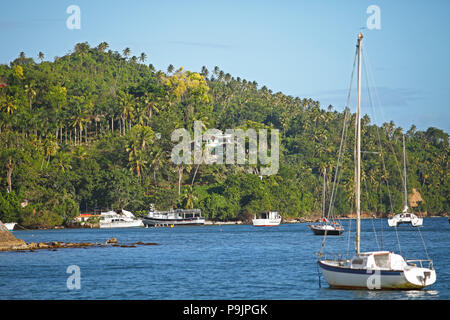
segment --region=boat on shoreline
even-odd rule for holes
[[[3,223],[9,231],[13,231],[15,226],[17,223],[13,222],[9,223]]]
[[[268,211],[270,212],[265,212],[257,214],[255,214],[253,219],[252,222],[253,226],[257,227],[261,227],[278,226],[280,225],[282,219],[278,212],[274,211]]]
[[[168,227],[179,226],[197,226],[205,224],[205,218],[201,214],[201,209],[171,209],[168,211],[156,211],[152,205],[147,215],[142,220],[145,227],[155,227],[164,226]]]
[[[100,216],[101,216],[101,220],[99,222],[99,228],[120,228],[139,227],[143,227],[143,223],[142,220],[138,219],[130,212],[122,209],[121,215],[114,211],[102,212]]]

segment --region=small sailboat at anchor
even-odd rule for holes
[[[402,212],[394,215],[394,216],[388,219],[388,225],[391,227],[396,227],[400,224],[410,224],[415,227],[423,226],[423,218],[419,218],[418,216],[411,212],[409,212],[408,201],[407,186],[406,165],[406,161],[405,140],[403,134],[403,151],[404,177],[403,181],[404,189],[404,208]]]
[[[319,255],[318,265],[323,275],[329,286],[333,288],[350,289],[420,289],[432,285],[436,280],[436,273],[434,269],[432,260],[405,260],[401,255],[388,251],[360,252],[361,219],[360,201],[361,187],[361,128],[360,107],[361,85],[361,45],[363,37],[362,33],[359,33],[357,43],[358,67],[358,77],[356,123],[356,152],[355,175],[356,211],[357,211],[355,244],[356,254],[350,259],[342,259],[339,257],[327,258],[321,251]]]
[[[322,217],[320,223],[310,224],[308,226],[313,232],[316,235],[341,235],[344,231],[344,227],[339,223],[335,221],[329,221],[325,215],[325,202],[326,196],[325,198],[326,184],[326,167],[323,174],[323,180],[322,203]]]

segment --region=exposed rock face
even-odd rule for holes
[[[417,207],[419,202],[423,202],[424,204],[424,201],[421,196],[421,195],[417,189],[415,188],[413,188],[411,194],[408,194],[408,196],[409,202],[411,207]]]
[[[4,224],[0,221],[0,251],[11,250],[26,248],[27,246],[26,242],[20,239],[18,239],[8,230]]]

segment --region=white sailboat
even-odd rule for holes
[[[410,224],[413,226],[423,226],[423,218],[419,218],[418,216],[413,213],[409,212],[408,202],[407,187],[406,164],[406,156],[405,145],[404,134],[403,136],[403,149],[404,169],[403,167],[404,173],[404,177],[403,181],[404,187],[404,208],[402,212],[403,213],[399,213],[388,219],[388,225],[391,227],[396,227],[400,224]]]
[[[360,252],[361,214],[360,206],[361,180],[361,131],[360,108],[361,86],[361,45],[363,36],[360,32],[358,36],[357,46],[358,52],[358,88],[356,122],[356,131],[357,137],[356,150],[356,179],[355,183],[357,220],[356,218],[356,236],[355,243],[356,255],[350,259],[342,259],[336,258],[328,259],[321,253],[319,256],[318,265],[325,279],[330,287],[347,289],[420,289],[432,285],[436,280],[436,273],[433,267],[432,260],[406,260],[400,255],[393,252],[385,251]]]

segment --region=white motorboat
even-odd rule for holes
[[[330,287],[346,289],[420,289],[432,285],[436,280],[436,273],[433,267],[433,263],[431,259],[425,260],[405,260],[401,255],[387,251],[360,252],[361,216],[360,200],[361,190],[361,119],[360,115],[361,77],[361,43],[364,36],[360,33],[358,36],[357,48],[358,64],[358,89],[356,119],[356,147],[355,172],[355,185],[356,213],[357,211],[355,245],[356,253],[354,257],[350,259],[343,259],[337,255],[329,259],[322,251],[319,254],[318,265],[325,279]],[[323,241],[322,248],[325,246]]]
[[[130,212],[122,209],[122,214],[119,214],[114,211],[102,212],[101,215],[101,219],[99,223],[100,228],[117,228],[140,227],[144,227],[142,220],[138,219]]]
[[[11,223],[4,223],[4,224],[9,231],[13,231],[14,230],[14,226],[18,223],[13,222]]]
[[[201,214],[201,209],[178,209],[166,211],[156,211],[152,205],[147,215],[143,218],[143,222],[146,227],[152,226],[156,227],[161,226],[167,226],[171,227],[176,226],[197,226],[205,224],[205,218]]]
[[[252,220],[253,226],[258,227],[279,226],[281,222],[281,216],[277,213],[279,212],[272,211],[268,211],[270,212],[265,212],[257,214],[254,215],[254,219]]]

